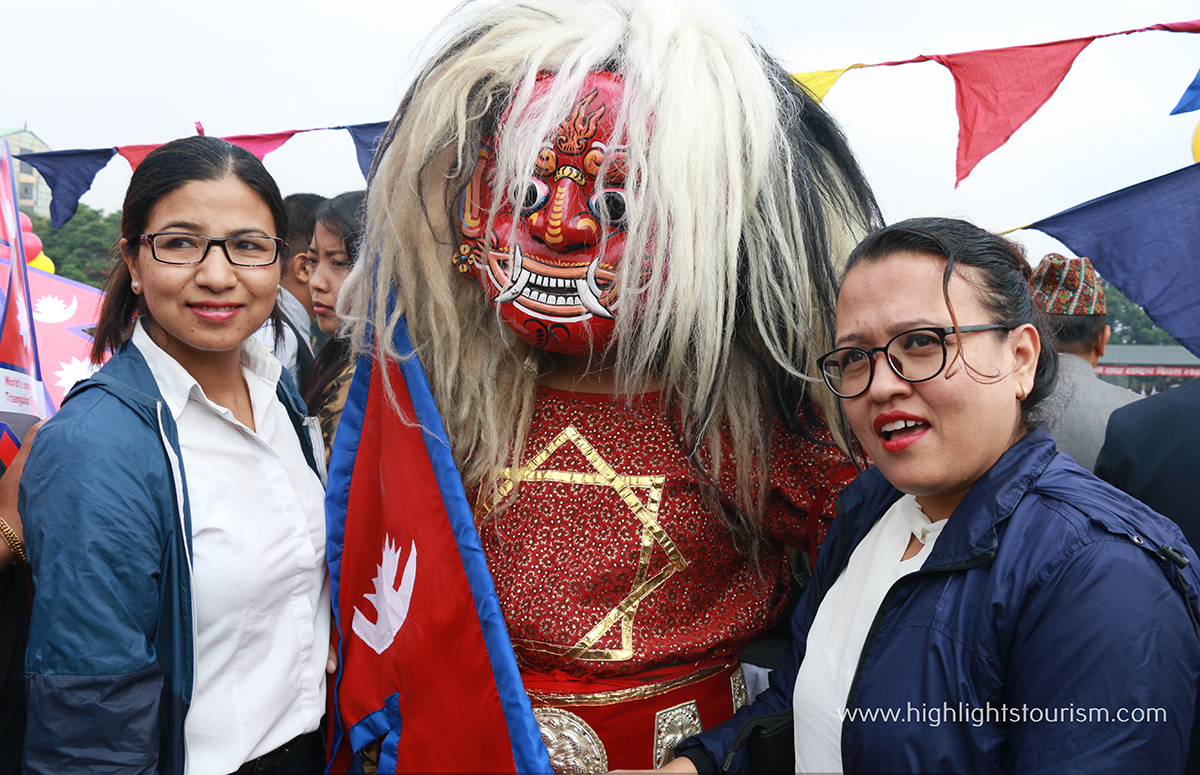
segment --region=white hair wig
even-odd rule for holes
[[[613,133],[627,145],[627,241],[617,280],[622,292],[612,351],[604,354],[622,393],[631,397],[656,380],[685,454],[711,484],[723,463],[737,466],[737,493],[714,493],[739,544],[756,553],[770,434],[781,424],[795,434],[811,432],[837,413],[827,392],[811,375],[833,329],[836,273],[855,241],[880,223],[878,207],[839,129],[814,100],[727,16],[713,8],[664,0],[518,0],[465,5],[450,20],[460,22],[407,91],[376,155],[369,188],[364,252],[342,290],[342,311],[353,343],[395,360],[391,334],[403,314],[445,424],[467,488],[492,485],[504,467],[521,458],[538,378],[554,368],[554,356],[523,343],[503,323],[478,284],[461,276],[451,262],[460,241],[458,202],[476,165],[481,138],[492,135],[506,110],[509,117],[496,153],[497,179],[488,232],[502,198],[518,198],[539,151],[575,101],[586,73],[607,70],[622,76],[626,92]],[[542,71],[557,74],[550,91],[534,101],[534,81]]]

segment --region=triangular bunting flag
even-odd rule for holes
[[[956,89],[956,106],[960,124],[956,166],[956,185],[964,180],[981,160],[1005,143],[1054,93],[1079,54],[1095,38],[1090,37],[1044,44],[927,57],[949,68],[954,78]]]
[[[369,180],[369,175],[375,151],[384,132],[388,126],[388,122],[376,122],[343,127],[350,133],[355,145],[358,163],[364,178]]]
[[[1171,112],[1171,115],[1180,114],[1200,109],[1200,72],[1198,72],[1194,79],[1187,88],[1177,104]]]
[[[1193,33],[1200,33],[1200,20],[1182,21],[1181,22],[1156,24],[1139,30],[1134,30],[1131,32],[1150,31],[1163,31]]]
[[[116,150],[119,154],[126,158],[130,165],[132,170],[136,171],[137,168],[147,155],[162,144],[149,144],[118,146]]]
[[[840,69],[815,71],[793,74],[793,78],[806,88],[813,97],[819,102],[823,101],[828,92],[841,76],[848,70],[868,66],[863,64],[855,64]]]
[[[45,179],[52,192],[50,207],[51,226],[57,230],[76,213],[80,197],[90,189],[95,176],[109,161],[116,152],[112,147],[104,149],[59,151],[20,154],[15,157],[35,167]]]
[[[223,137],[226,141],[246,149],[261,161],[269,153],[279,148],[295,134],[305,130],[294,130],[267,134],[242,135]]]
[[[1059,240],[1078,255],[1089,257],[1098,272],[1131,299],[1143,307],[1151,319],[1194,353],[1200,356],[1200,257],[1195,250],[1200,238],[1200,163],[1092,200],[1036,222],[1030,226]]]

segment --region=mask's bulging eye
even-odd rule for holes
[[[526,216],[542,208],[546,203],[548,196],[548,187],[544,181],[535,177],[526,181],[520,193],[518,200],[522,216]]]
[[[594,216],[607,226],[612,227],[623,226],[625,222],[627,213],[624,191],[608,189],[599,192],[589,200],[589,208]]]

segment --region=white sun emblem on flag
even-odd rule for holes
[[[392,643],[407,617],[415,580],[417,557],[415,542],[411,546],[410,553],[398,588],[393,587],[399,566],[400,550],[386,535],[381,562],[377,567],[377,574],[373,581],[375,592],[364,594],[364,598],[373,605],[377,613],[377,622],[371,622],[359,608],[355,606],[352,626],[354,633],[378,654],[382,654]]]
[[[99,367],[87,360],[80,360],[71,355],[71,363],[59,362],[60,370],[53,373],[58,379],[55,386],[63,388],[64,392],[68,391],[77,382],[87,378],[96,371]]]

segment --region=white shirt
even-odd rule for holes
[[[853,552],[845,569],[832,586],[818,608],[809,632],[806,651],[796,679],[793,697],[796,771],[818,773],[842,772],[841,735],[846,703],[868,632],[889,589],[901,578],[919,570],[930,553],[946,521],[930,522],[912,495],[905,495],[893,505],[872,528]],[[901,560],[914,534],[925,545],[913,558]]]
[[[184,729],[189,775],[233,772],[246,761],[265,754],[301,734],[316,730],[325,708],[325,666],[328,655],[330,616],[329,584],[325,565],[323,491],[320,479],[307,464],[291,420],[275,393],[282,365],[253,338],[243,344],[240,363],[249,389],[256,430],[244,426],[229,410],[210,401],[194,378],[151,340],[139,324],[132,340],[144,357],[177,424],[190,505],[193,545],[192,590],[195,652],[194,690]]]
[[[278,305],[284,318],[294,326],[296,330],[304,334],[310,331],[311,323],[307,310],[299,299],[285,288],[281,286],[278,293]],[[309,354],[313,355],[313,350],[310,337],[304,335],[301,339],[300,346],[305,348]]]

